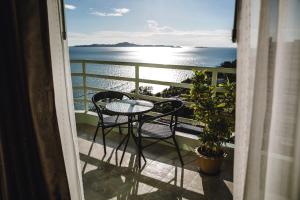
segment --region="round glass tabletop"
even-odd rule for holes
[[[107,103],[105,107],[106,107],[106,109],[112,112],[119,114],[128,115],[139,114],[147,112],[153,109],[154,105],[153,103],[148,101],[142,100],[135,100],[127,99],[125,100],[118,100]]]

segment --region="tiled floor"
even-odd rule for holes
[[[195,163],[195,155],[191,152],[182,151],[183,159],[185,164],[183,168],[181,166],[174,148],[159,144],[147,148],[144,152],[147,162],[140,171],[138,168],[135,157],[135,146],[133,142],[128,145],[121,167],[119,163],[123,150],[116,152],[115,148],[121,140],[121,135],[114,133],[109,134],[107,138],[107,153],[105,156],[103,150],[101,132],[99,131],[97,139],[95,143],[91,143],[95,127],[84,125],[78,125],[78,134],[80,155],[85,196],[86,200],[98,200],[111,199],[124,200],[131,199],[138,200],[142,199],[149,200],[174,200],[178,199],[183,200],[191,199],[196,200],[202,200],[206,199],[213,200],[223,200],[232,199],[233,177],[232,178],[233,165],[232,160],[226,159],[222,167],[222,172],[216,176],[208,176],[198,173]]]

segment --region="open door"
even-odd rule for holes
[[[73,103],[72,88],[68,48],[65,31],[63,0],[54,1],[48,0],[48,9],[50,42],[52,65],[56,109],[61,140],[69,187],[72,200],[84,200],[80,165],[75,118]]]

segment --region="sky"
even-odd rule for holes
[[[231,41],[231,31],[233,27],[234,9],[234,0],[65,0],[65,7],[68,36],[68,41],[70,46],[81,44],[113,44],[121,42],[129,42],[139,44],[174,45],[185,46],[227,47],[236,46]]]

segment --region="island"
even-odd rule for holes
[[[163,47],[178,48],[182,48],[181,46],[167,45],[142,45],[126,42],[121,42],[123,43],[111,44],[97,44],[81,45],[76,45],[72,47]]]

